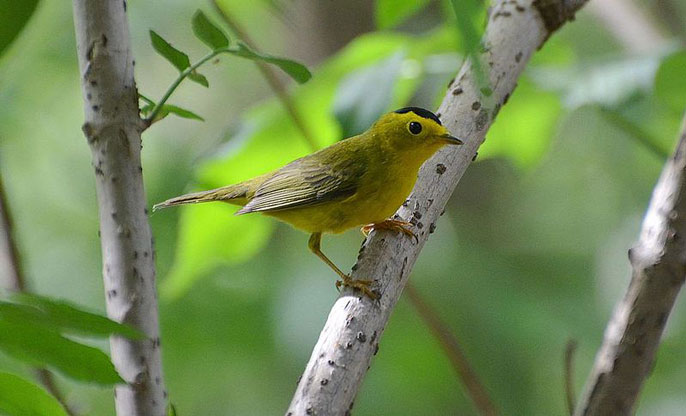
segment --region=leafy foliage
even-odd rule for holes
[[[197,38],[204,42],[210,49],[215,50],[229,46],[229,40],[226,34],[209,20],[202,11],[198,10],[194,15],[192,21],[192,25],[193,31]]]
[[[0,372],[0,413],[9,416],[67,416],[66,412],[60,403],[51,395],[43,389],[28,381],[11,373]]]
[[[146,104],[141,111],[146,120],[151,124],[164,118],[169,114],[175,114],[183,118],[203,120],[203,118],[189,110],[176,106],[165,103],[186,77],[208,88],[209,83],[205,76],[197,72],[197,68],[221,53],[227,53],[253,60],[260,61],[276,65],[298,82],[303,83],[311,79],[311,72],[303,65],[291,60],[253,51],[240,41],[236,42],[235,46],[230,46],[229,38],[221,29],[210,21],[201,10],[197,10],[192,19],[192,26],[195,36],[212,49],[210,53],[192,65],[187,54],[175,48],[153,30],[149,31],[153,48],[179,70],[179,76],[170,86],[162,99],[157,103],[141,95]]]
[[[0,350],[17,359],[38,367],[51,367],[74,379],[108,385],[119,383],[123,381],[116,372],[107,355],[100,350],[69,339],[65,334],[99,337],[118,335],[140,340],[144,335],[128,326],[123,325],[96,314],[82,310],[67,303],[35,295],[23,294],[12,294],[4,301],[0,301]]]
[[[20,32],[33,14],[38,4],[38,0],[24,0],[20,2],[16,2],[11,0],[0,0],[0,10],[3,10],[0,14],[0,55],[1,57],[5,50]]]

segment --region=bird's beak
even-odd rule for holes
[[[462,145],[463,141],[447,133],[439,136],[445,143],[455,145]]]

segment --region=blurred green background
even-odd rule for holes
[[[591,3],[537,52],[507,105],[502,109],[474,165],[468,170],[413,271],[412,282],[452,327],[469,359],[505,415],[564,415],[563,348],[570,337],[580,342],[575,364],[575,388],[580,393],[612,308],[627,287],[630,275],[626,252],[635,240],[655,181],[674,144],[686,101],[686,35],[686,3],[672,0]],[[208,205],[161,211],[150,216],[156,243],[164,370],[169,394],[180,415],[277,415],[284,412],[336,294],[332,272],[306,249],[307,235],[259,216],[234,217],[230,206]],[[0,60],[0,164],[30,288],[41,294],[66,299],[104,313],[95,189],[89,149],[80,130],[83,118],[71,9],[69,3],[43,1],[23,31]],[[284,76],[296,104],[321,147],[367,127],[380,113],[407,105],[436,108],[463,59],[465,47],[447,3],[426,0],[417,2],[288,0],[252,2],[226,0],[221,3],[265,51],[308,63],[314,78],[300,87]],[[204,116],[205,123],[169,117],[144,133],[143,164],[149,205],[188,191],[220,186],[262,173],[311,151],[251,61],[224,57],[201,70],[211,82],[208,90],[187,81],[169,101]],[[354,407],[358,415],[471,415],[475,412],[443,353],[406,300],[399,301]],[[191,34],[190,17],[200,7],[218,22],[208,2],[130,0],[128,6],[139,91],[158,99],[175,77],[177,71],[152,50],[147,33],[151,28],[197,60],[206,50]],[[686,407],[685,312],[682,300],[670,318],[654,372],[645,387],[637,412],[642,415],[681,415]],[[83,415],[113,415],[112,390],[57,378],[71,405]],[[362,238],[358,231],[324,239],[324,249],[342,268],[350,268]],[[28,369],[0,353],[0,369],[29,374]],[[614,27],[609,14],[640,18],[628,27]]]

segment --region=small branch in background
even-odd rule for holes
[[[438,340],[444,352],[449,359],[453,367],[459,378],[465,387],[467,393],[481,416],[494,416],[498,414],[495,406],[489,396],[459,345],[458,341],[449,328],[424,300],[414,286],[408,283],[405,288],[405,292],[409,300],[432,333],[434,338]]]
[[[4,287],[11,291],[23,291],[25,286],[19,253],[13,237],[12,220],[4,189],[4,185],[0,171],[0,277]]]
[[[574,357],[578,344],[576,340],[570,338],[566,345],[564,353],[564,371],[565,393],[567,407],[569,416],[574,415],[574,409],[576,401],[576,396],[574,391],[573,374],[573,365]]]
[[[299,129],[312,152],[319,150],[317,142],[296,108],[295,104],[289,95],[286,89],[275,70],[269,65],[260,61],[254,61],[258,68],[288,113],[298,129]],[[252,49],[259,52],[259,49],[249,35],[231,15],[219,5],[218,0],[212,0],[212,4],[229,28],[248,46]]]
[[[0,173],[0,276],[4,276],[1,280],[3,287],[10,291],[19,292],[27,291],[26,284],[24,277],[20,255],[14,238],[12,224],[12,219],[4,188],[1,172]],[[63,395],[54,382],[53,374],[49,370],[43,369],[35,369],[36,377],[46,389],[50,393],[58,400],[68,415],[73,416],[76,415],[67,404]]]
[[[603,0],[590,2],[588,8],[594,15],[604,23],[603,25],[628,52],[636,54],[643,54],[653,52],[668,41],[661,31],[639,7],[634,4],[632,0]]]
[[[663,331],[678,294],[686,278],[686,167],[686,118],[685,114],[678,144],[673,156],[668,160],[654,189],[648,209],[644,218],[639,240],[629,252],[629,258],[632,268],[632,278],[624,298],[616,305],[605,331],[603,342],[596,356],[581,403],[576,410],[576,416],[615,415],[631,415],[643,384],[653,369],[655,358]]]

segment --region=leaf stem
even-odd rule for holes
[[[175,80],[169,87],[163,96],[150,113],[144,120],[145,128],[149,127],[155,120],[155,119],[161,110],[173,93],[179,86],[181,82],[202,65],[215,57],[221,53],[232,51],[229,47],[214,50],[181,72]]]

